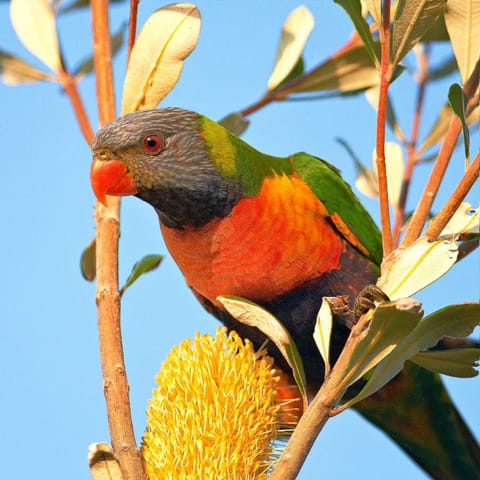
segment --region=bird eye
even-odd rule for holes
[[[151,153],[155,153],[159,152],[162,148],[162,142],[158,135],[149,135],[148,136],[144,138],[143,145],[146,151]]]

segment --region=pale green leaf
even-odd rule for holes
[[[148,19],[141,30],[135,43],[129,61],[124,84],[122,103],[122,114],[139,110],[155,108],[162,99],[168,94],[178,81],[183,65],[184,60],[196,46],[200,30],[200,13],[195,5],[188,3],[178,3],[163,7],[154,12]]]
[[[346,11],[352,21],[359,36],[362,40],[366,49],[375,65],[379,68],[380,51],[379,44],[373,40],[369,25],[368,24],[362,14],[362,8],[360,0],[333,0],[338,4]]]
[[[289,14],[283,26],[273,70],[268,81],[268,91],[273,90],[287,77],[297,64],[300,58],[308,38],[314,26],[314,18],[310,11],[304,6],[299,6]]]
[[[452,349],[440,350],[421,352],[413,356],[410,360],[422,367],[437,373],[462,378],[470,378],[478,375],[478,371],[474,368],[478,366],[480,358],[480,349],[476,348],[462,348],[460,349]]]
[[[120,293],[123,294],[140,276],[157,268],[163,259],[164,257],[161,255],[146,255],[134,265],[133,269],[124,285],[120,290]]]
[[[54,71],[58,72],[62,70],[62,64],[59,47],[54,12],[48,0],[11,0],[10,5],[10,14],[13,27],[17,35],[26,48],[46,65]]]
[[[332,312],[328,301],[324,298],[317,316],[313,337],[319,351],[326,366],[326,371],[329,370],[330,360],[330,343],[333,320]]]
[[[397,7],[392,27],[392,41],[391,54],[392,64],[396,66],[402,59],[425,34],[434,24],[436,19],[445,11],[447,0],[398,0]]]
[[[290,93],[337,90],[343,92],[349,92],[369,88],[379,83],[379,78],[377,70],[372,60],[365,47],[361,45],[352,48],[332,57],[311,71],[303,75],[302,81],[297,83]]]
[[[466,107],[468,100],[462,89],[460,85],[454,84],[450,87],[448,95],[449,103],[454,113],[459,119],[461,123],[464,137],[465,157],[468,165],[469,159],[469,148],[470,142],[469,131],[466,122],[465,113]]]
[[[27,62],[7,52],[0,50],[0,74],[5,84],[12,85],[23,83],[33,82],[45,80],[51,78],[48,74],[31,65]]]
[[[257,328],[271,340],[276,346],[291,368],[295,380],[304,399],[306,395],[306,380],[302,361],[296,345],[288,332],[279,320],[262,307],[246,299],[236,296],[220,296],[216,298],[236,320],[246,325]]]
[[[375,22],[378,26],[382,25],[382,4],[381,0],[362,0],[362,2],[365,6]]]
[[[88,450],[88,461],[91,474],[94,480],[121,480],[123,479],[121,471],[118,463],[109,444],[102,442],[90,444]]]
[[[480,1],[476,0],[449,0],[445,14],[445,21],[459,69],[462,82],[465,83],[471,75],[476,64],[480,57]]]
[[[424,318],[411,332],[406,338],[402,341],[379,363],[365,386],[359,394],[347,404],[350,406],[376,392],[398,374],[402,369],[405,362],[420,352],[436,345],[440,339],[446,336],[461,337],[468,336],[479,323],[480,313],[480,303],[468,303],[467,304],[453,305],[444,308]]]
[[[84,279],[88,281],[94,281],[96,274],[96,238],[94,237],[93,239],[87,246],[82,253],[80,263],[81,272]]]
[[[445,274],[455,264],[458,254],[458,245],[453,241],[441,241],[429,242],[427,238],[422,236],[408,247],[395,250],[382,264],[382,274],[377,284],[391,299],[396,299],[410,296],[427,286]]]
[[[445,227],[441,232],[441,236],[456,236],[462,233],[473,232],[480,232],[480,208],[473,209],[471,203],[463,202]]]
[[[417,325],[421,318],[423,313],[420,303],[412,299],[403,299],[393,303],[379,305],[371,315],[370,325],[366,334],[353,350],[350,361],[343,375],[343,378],[348,378],[348,385],[352,385],[385,358],[400,342],[404,340]]]
[[[240,112],[235,112],[228,115],[221,119],[218,123],[239,137],[246,130],[250,122],[249,120],[242,116]]]

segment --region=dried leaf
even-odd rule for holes
[[[373,40],[369,25],[368,24],[362,14],[362,6],[360,0],[333,0],[338,4],[346,11],[352,21],[359,36],[362,40],[365,47],[376,67],[379,68],[380,51],[379,44]],[[370,5],[374,8],[376,6]]]
[[[382,25],[382,4],[381,0],[362,0],[362,2],[365,6],[370,14],[377,25]]]
[[[273,90],[287,77],[297,64],[304,49],[307,40],[314,26],[314,18],[310,11],[304,6],[299,6],[289,14],[283,26],[273,70],[268,81],[268,91]]]
[[[458,254],[458,245],[453,241],[436,241],[430,243],[426,237],[422,236],[407,248],[399,248],[382,262],[382,274],[377,284],[391,299],[396,299],[410,296],[427,286],[445,274],[455,264]]]
[[[11,0],[10,7],[10,13],[12,24],[18,37],[27,49],[34,55],[55,72],[59,72],[62,68],[62,64],[59,47],[54,12],[50,5],[48,0]]]
[[[243,298],[236,296],[219,296],[217,299],[235,319],[246,325],[257,328],[269,338],[277,347],[291,368],[294,378],[301,393],[304,398],[306,397],[306,380],[302,361],[296,345],[288,332],[282,324],[270,313],[255,303]]]
[[[395,347],[387,357],[378,364],[368,382],[359,394],[349,402],[350,406],[358,402],[379,390],[401,371],[405,362],[421,352],[436,345],[440,339],[446,336],[461,337],[468,336],[479,323],[480,313],[480,303],[466,303],[468,304],[452,305],[444,308],[424,318],[411,332],[408,336]]]
[[[464,84],[467,81],[480,57],[480,2],[477,0],[449,0],[445,14],[445,22],[459,69],[461,79]]]
[[[302,81],[295,85],[291,93],[338,90],[342,92],[349,92],[369,88],[379,83],[379,79],[377,70],[372,60],[365,47],[363,45],[354,47],[343,52],[338,55],[331,57],[325,62],[303,76]]]
[[[460,349],[440,350],[421,352],[410,358],[410,360],[422,367],[437,373],[462,378],[470,378],[478,375],[478,371],[474,368],[478,366],[480,358],[480,349],[476,348],[462,348]]]
[[[240,112],[234,112],[221,119],[218,123],[239,137],[245,131],[250,123],[250,121],[242,116]]]
[[[50,76],[46,73],[36,68],[25,61],[7,52],[0,50],[0,74],[5,84],[12,85],[16,85],[20,83],[34,82],[48,79]]]
[[[123,479],[119,465],[109,444],[104,442],[100,442],[91,444],[88,449],[88,461],[90,469],[90,472],[94,480],[121,480]]]
[[[146,255],[134,265],[132,271],[127,279],[127,280],[120,290],[120,294],[123,294],[138,278],[144,274],[149,272],[157,268],[160,264],[164,257],[161,255],[153,255]]]
[[[330,362],[330,343],[333,320],[332,312],[329,304],[327,300],[323,299],[320,309],[318,313],[314,330],[313,337],[326,366],[326,372],[329,368]]]
[[[81,272],[84,279],[91,282],[95,279],[96,273],[96,238],[94,237],[93,239],[87,246],[82,253],[80,263]]]
[[[397,65],[402,59],[425,34],[430,29],[437,19],[445,10],[447,1],[445,0],[398,0],[396,12],[392,27],[393,32],[391,56],[393,65]]]
[[[200,13],[195,5],[188,3],[179,3],[163,7],[154,12],[146,22],[139,34],[132,51],[128,66],[124,85],[122,105],[122,114],[144,109],[155,108],[160,101],[170,92],[177,82],[183,66],[183,61],[192,51],[196,45],[200,30]]]

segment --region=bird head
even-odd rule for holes
[[[157,211],[162,222],[171,227],[181,228],[185,225],[197,226],[208,223],[214,216],[226,216],[241,196],[241,186],[238,180],[221,175],[211,157],[209,149],[203,138],[200,122],[201,116],[196,113],[176,108],[141,111],[129,114],[112,121],[99,130],[91,144],[94,157],[91,169],[91,182],[94,193],[101,203],[106,204],[106,195],[122,196],[134,195],[151,204]]]

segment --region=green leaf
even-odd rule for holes
[[[466,123],[465,114],[466,107],[468,100],[459,84],[454,84],[450,87],[448,95],[449,103],[454,113],[459,119],[461,123],[464,137],[464,141],[465,157],[468,165],[469,161],[469,148],[470,142],[469,131]]]
[[[314,19],[312,13],[304,6],[299,6],[289,14],[283,26],[280,41],[278,47],[273,70],[268,81],[268,91],[272,91],[279,86],[292,71],[297,64],[301,56],[308,38],[314,26]]]
[[[127,25],[125,22],[119,29],[118,31],[111,35],[110,39],[110,43],[112,58],[118,53],[123,45],[124,41],[125,32]],[[75,77],[80,77],[88,74],[92,72],[94,68],[94,63],[93,54],[82,61],[72,72]]]
[[[379,390],[402,370],[404,363],[420,352],[432,347],[437,344],[440,339],[446,336],[461,337],[468,336],[479,323],[480,315],[480,303],[465,303],[467,304],[452,305],[437,311],[421,320],[407,337],[396,346],[387,357],[379,363],[365,386],[358,395],[347,404],[351,406]]]
[[[165,6],[155,11],[147,20],[139,34],[132,50],[125,78],[122,102],[122,114],[139,110],[155,108],[160,101],[169,93],[178,81],[183,65],[183,61],[195,48],[200,32],[200,14],[198,9],[195,5],[188,3],[179,3]]]
[[[11,0],[10,5],[10,13],[12,24],[17,35],[26,48],[46,65],[54,71],[58,72],[62,70],[62,63],[58,41],[56,27],[54,10],[50,5],[48,0]]]
[[[313,337],[324,362],[325,366],[325,372],[330,371],[330,344],[333,321],[332,313],[329,302],[324,298],[317,316]]]
[[[370,324],[365,335],[353,351],[351,357],[350,361],[343,375],[343,379],[348,379],[348,385],[352,385],[385,358],[400,342],[404,340],[417,325],[421,318],[423,313],[420,303],[412,299],[403,299],[393,303],[379,305],[372,314]]]
[[[250,123],[249,120],[242,116],[240,112],[235,112],[228,115],[221,119],[218,123],[239,137],[246,130]]]
[[[123,477],[118,463],[109,444],[102,442],[89,445],[88,452],[88,461],[91,474],[94,480],[122,480]]]
[[[423,236],[408,247],[395,250],[382,264],[382,275],[376,284],[392,299],[396,299],[410,296],[429,285],[442,276],[455,264],[458,254],[458,245],[453,241],[441,241],[429,242],[427,238]]]
[[[27,62],[7,52],[0,50],[0,74],[5,84],[12,85],[16,85],[20,83],[36,82],[49,79],[51,76],[33,66]]]
[[[421,41],[425,43],[434,42],[438,42],[449,41],[449,36],[446,28],[444,14],[441,14],[428,31],[422,36]]]
[[[302,361],[295,343],[286,328],[281,324],[279,320],[262,307],[246,299],[236,296],[220,296],[216,298],[236,320],[246,325],[257,328],[269,338],[277,347],[291,368],[293,375],[301,394],[306,402],[306,380]]]
[[[84,279],[91,282],[95,279],[96,273],[96,238],[94,237],[93,239],[87,246],[82,253],[80,261],[80,267],[82,275]]]
[[[299,82],[292,88],[291,93],[338,90],[342,92],[354,91],[369,88],[379,83],[379,79],[377,70],[368,52],[364,46],[360,45],[349,49],[331,57],[325,62],[309,72],[304,74],[301,82]]]
[[[480,2],[477,0],[448,0],[448,7],[445,13],[445,21],[452,46],[458,65],[462,82],[465,83],[471,75],[476,64],[480,57]]]
[[[447,2],[446,0],[398,0],[396,12],[392,27],[392,41],[391,54],[392,64],[396,66],[402,59],[425,34],[430,29],[437,19],[445,10]]]
[[[462,378],[470,378],[478,375],[478,371],[474,368],[478,366],[480,358],[480,349],[476,348],[462,348],[460,349],[440,350],[421,352],[412,357],[410,360],[422,367],[436,373]]]
[[[362,14],[362,8],[360,0],[333,0],[338,4],[346,11],[352,21],[359,36],[362,40],[367,51],[377,68],[379,68],[380,51],[379,44],[373,40],[369,25],[368,24]]]
[[[275,89],[279,89],[284,85],[288,83],[294,79],[298,77],[304,73],[304,62],[303,57],[300,57],[297,62],[296,64],[287,76],[280,83]]]
[[[120,290],[120,294],[123,294],[140,276],[157,268],[163,259],[164,257],[161,255],[146,255],[139,261],[133,267],[132,271],[123,287]]]

